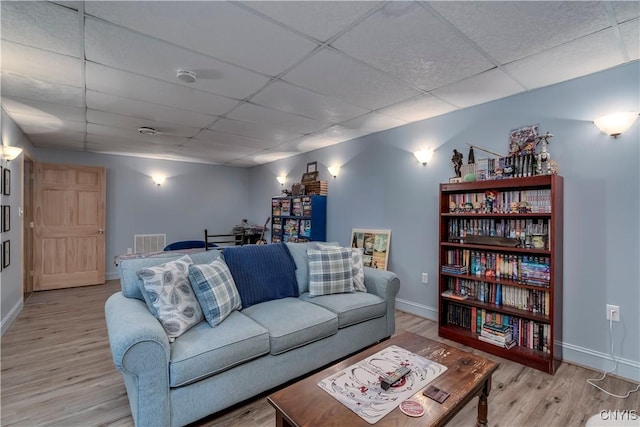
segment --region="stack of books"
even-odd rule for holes
[[[478,337],[479,340],[501,347],[508,349],[510,349],[516,345],[516,343],[513,339],[510,326],[494,323],[484,323],[481,329],[481,333]]]
[[[467,266],[463,265],[442,265],[440,270],[444,273],[455,274],[466,274],[468,270]]]

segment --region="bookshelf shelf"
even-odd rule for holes
[[[272,198],[271,235],[271,243],[284,242],[326,241],[326,210],[327,196],[323,195],[298,195],[296,196],[290,196],[276,197]]]
[[[439,247],[439,270],[445,265],[447,271],[439,271],[439,334],[441,336],[551,374],[555,373],[562,360],[562,267],[563,178],[557,175],[544,175],[532,177],[445,184],[440,184]],[[507,349],[478,339],[483,324],[489,322],[510,325],[517,346]],[[506,239],[519,239],[522,247],[496,246],[497,240]],[[465,243],[465,237],[470,236],[497,236],[476,238],[473,242],[494,243],[489,245]],[[524,206],[522,213],[512,213],[510,206]],[[452,266],[462,266],[458,271]],[[471,203],[474,211],[468,211]]]

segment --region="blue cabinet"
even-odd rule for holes
[[[321,195],[302,195],[300,196],[294,196],[276,197],[272,198],[271,237],[271,243],[288,242],[326,241],[326,210],[327,196]]]

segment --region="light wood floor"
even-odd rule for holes
[[[1,340],[1,426],[133,426],[122,377],[113,366],[108,343],[103,311],[106,298],[119,289],[119,281],[110,281],[106,285],[35,293],[27,300],[23,311]],[[583,426],[587,419],[603,410],[640,410],[640,393],[634,393],[626,400],[612,398],[588,385],[585,379],[600,377],[599,373],[564,362],[554,377],[487,354],[480,353],[502,364],[493,377],[493,389],[489,398],[489,425],[494,426]],[[196,424],[200,426],[247,426],[270,427],[275,425],[275,414],[264,394]],[[397,311],[397,332],[410,331],[439,341],[435,322]],[[476,403],[475,399],[452,420],[451,426],[474,426],[476,417]],[[619,395],[636,386],[620,379],[608,378],[603,385]],[[471,350],[445,339],[448,344]]]

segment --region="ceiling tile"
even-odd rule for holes
[[[106,135],[100,135],[88,134],[86,146],[87,151],[100,152],[114,154],[120,154],[133,155],[141,157],[145,157],[148,155],[159,155],[167,152],[167,150],[177,147],[177,145],[165,144],[159,144],[150,142],[133,140],[119,138],[118,140]]]
[[[421,93],[385,74],[338,53],[327,49],[323,49],[309,58],[283,77],[284,80],[329,96],[333,96],[351,104],[374,110],[407,99]]]
[[[327,129],[313,135],[321,137],[341,142],[349,140],[365,135],[370,132],[364,130],[352,129],[348,128],[338,125],[334,125]]]
[[[526,90],[510,78],[502,71],[498,69],[494,69],[457,83],[434,90],[432,94],[457,107],[464,108],[503,98]]]
[[[241,159],[241,161],[252,161],[258,164],[262,164],[271,162],[283,159],[297,155],[301,153],[300,151],[282,150],[277,147],[272,149],[265,150],[259,153],[249,156],[246,158]]]
[[[85,122],[79,122],[75,121],[54,119],[55,118],[45,119],[40,116],[31,116],[13,112],[12,117],[24,132],[28,135],[33,135],[55,133],[59,132],[62,133],[83,133],[85,130]]]
[[[86,38],[85,47],[88,60],[135,73],[157,78],[166,81],[237,99],[244,99],[258,90],[268,82],[269,78],[184,49],[101,22],[88,18],[85,27]],[[196,72],[198,79],[194,84],[180,83],[176,78],[176,72],[181,68]]]
[[[214,121],[215,116],[205,115],[197,113],[165,106],[137,101],[88,90],[86,94],[87,108],[136,117],[147,120],[179,124],[192,127],[205,128]]]
[[[304,1],[300,2],[288,1],[249,1],[244,4],[286,25],[321,41],[326,41],[333,36],[347,27],[374,8],[379,6],[382,2],[368,1],[346,1],[342,2],[330,1]]]
[[[362,116],[342,123],[341,126],[348,129],[354,129],[360,131],[365,131],[368,133],[372,133],[381,131],[406,124],[408,122],[374,112]]]
[[[81,53],[80,42],[80,28],[78,15],[75,11],[47,2],[37,1],[1,1],[1,17],[2,39],[9,40],[25,45],[32,46],[49,51],[80,58]]]
[[[640,20],[636,18],[636,20],[628,22],[619,26],[626,50],[631,60],[638,60],[640,57]]]
[[[138,75],[117,70],[93,63],[86,63],[86,75],[87,89],[147,102],[176,107],[181,109],[217,115],[223,115],[237,105],[238,101],[199,90]]]
[[[224,118],[214,123],[209,129],[220,131],[226,133],[264,140],[269,140],[277,142],[282,142],[302,136],[302,134],[300,133],[289,132],[281,129],[258,124],[239,121],[226,118]]]
[[[329,123],[340,122],[365,114],[368,110],[345,103],[338,99],[329,97],[279,81],[278,80],[264,89],[251,99],[251,102],[267,107],[276,109],[293,114],[297,114]]]
[[[204,130],[197,135],[195,139],[199,141],[226,146],[227,149],[232,149],[232,147],[251,147],[255,152],[255,149],[265,149],[278,144],[278,142],[251,138],[219,132],[218,131]]]
[[[111,137],[115,140],[129,140],[133,142],[145,144],[179,145],[188,142],[187,138],[180,137],[162,134],[152,135],[141,134],[135,129],[126,129],[118,127],[108,126],[89,123],[87,125],[87,135],[99,135]]]
[[[34,146],[41,148],[71,150],[84,150],[84,133],[61,133],[57,132],[55,133],[45,133],[30,135],[29,139]]]
[[[19,113],[37,116],[56,118],[62,120],[85,121],[85,109],[81,107],[57,104],[50,103],[31,99],[17,98],[10,98],[3,94],[2,100],[2,104],[7,111],[11,113]]]
[[[404,101],[389,107],[379,110],[379,112],[387,116],[408,122],[409,123],[437,116],[455,110],[456,107],[431,95],[424,95]]]
[[[267,108],[252,104],[245,103],[226,116],[233,119],[286,130],[290,132],[306,134],[320,129],[328,125],[327,123],[292,114],[287,113],[277,110]]]
[[[123,115],[88,109],[87,112],[87,121],[90,123],[131,130],[135,130],[143,126],[155,128],[162,134],[187,138],[195,135],[200,132],[200,128],[186,126],[175,124],[142,119]]]
[[[54,104],[59,104],[69,106],[81,107],[84,105],[83,98],[83,90],[80,88],[53,83],[30,78],[16,76],[2,72],[1,87],[3,97],[19,98],[28,99],[36,101],[43,101]]]
[[[282,144],[277,147],[280,150],[287,150],[301,152],[306,152],[328,147],[342,142],[320,135],[310,135],[312,136],[307,136]]]
[[[315,48],[315,44],[304,38],[273,23],[259,17],[228,2],[179,2],[86,2],[85,8],[88,13],[106,20],[211,56],[264,73],[275,76],[294,64]]]
[[[332,46],[350,55],[391,74],[396,77],[424,90],[428,90],[463,79],[489,69],[495,66],[456,32],[416,3],[400,2],[390,2],[388,5],[359,24],[334,42]]]
[[[613,7],[617,22],[620,23],[626,22],[640,17],[640,2],[636,1],[610,1]]]
[[[613,29],[608,29],[543,52],[509,64],[504,66],[505,70],[530,89],[545,86],[579,77],[621,64],[623,60],[621,52],[615,39]]]
[[[2,53],[2,66],[3,74],[45,81],[60,84],[78,87],[83,87],[82,72],[82,61],[78,59],[25,46],[6,41],[2,41],[1,51]]]
[[[541,1],[461,2],[436,2],[429,2],[429,4],[500,63],[504,64],[568,42],[574,39],[593,33],[609,26],[609,23],[603,2]]]

